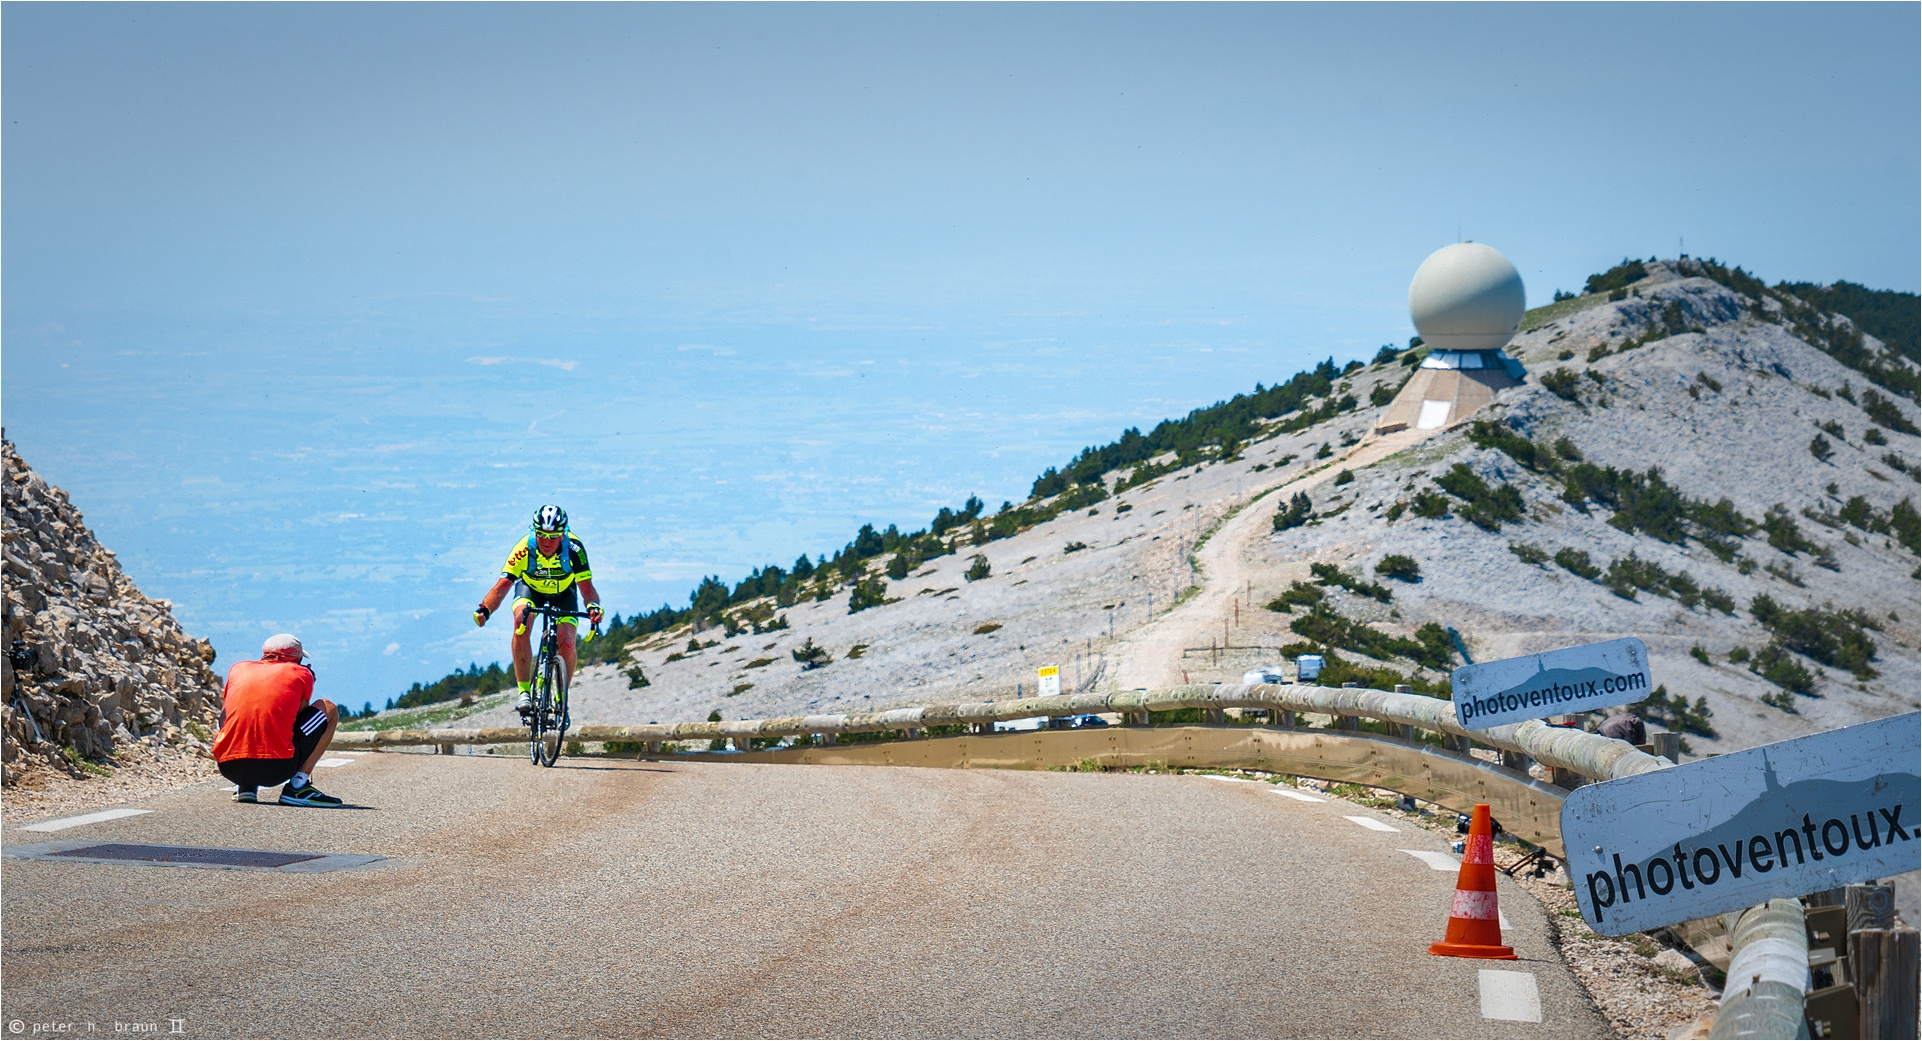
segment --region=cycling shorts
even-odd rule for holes
[[[580,611],[578,591],[576,587],[571,585],[566,589],[558,593],[544,593],[530,588],[523,582],[515,582],[513,606],[516,610],[523,604],[539,607],[551,607],[564,611]],[[578,627],[578,619],[572,618],[555,619],[558,623]]]

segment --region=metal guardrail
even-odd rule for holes
[[[1222,684],[986,701],[937,703],[872,712],[825,714],[757,720],[579,727],[570,733],[578,741],[655,743],[729,739],[745,750],[750,740],[897,731],[912,737],[932,727],[967,725],[982,755],[970,755],[960,737],[938,742],[913,742],[914,747],[955,744],[951,752],[914,754],[902,745],[835,746],[748,753],[749,757],[807,762],[878,762],[929,765],[1016,765],[1047,752],[988,747],[1035,734],[992,734],[994,722],[1115,712],[1147,723],[1147,714],[1197,708],[1210,715],[1230,708],[1268,710],[1277,724],[1266,731],[1276,771],[1320,776],[1342,763],[1339,780],[1359,780],[1448,805],[1469,788],[1459,780],[1437,780],[1436,764],[1447,762],[1495,773],[1468,755],[1474,744],[1531,758],[1545,766],[1595,780],[1621,779],[1672,765],[1623,741],[1532,720],[1482,731],[1460,725],[1452,702],[1401,692],[1301,685]],[[1730,981],[1710,1035],[1717,1038],[1807,1037],[1802,1000],[1809,972],[1800,902],[1776,900],[1731,917]],[[444,729],[336,733],[337,748],[508,744],[527,740],[522,728]],[[1323,750],[1333,744],[1390,745],[1358,730],[1357,720],[1373,719],[1398,728],[1405,747],[1424,731],[1444,736],[1448,750],[1413,750],[1428,759],[1419,769],[1401,769],[1393,757],[1370,764]],[[1509,800],[1508,815],[1530,821],[1535,842],[1560,852],[1558,820],[1542,822],[1531,791],[1559,804],[1567,789],[1512,777],[1525,790]],[[1337,729],[1291,733],[1297,711],[1335,716]],[[1108,741],[1118,745],[1125,735],[1157,732],[1121,727]],[[1153,750],[1108,748],[1112,755],[1153,756]],[[1262,748],[1237,752],[1261,762]],[[1797,975],[1795,942],[1800,942],[1799,985],[1790,982]],[[1303,741],[1314,748],[1313,753],[1285,747]],[[1737,970],[1755,977],[1738,989]]]

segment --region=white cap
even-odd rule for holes
[[[304,649],[299,639],[293,635],[284,633],[269,637],[262,645],[261,653],[262,659],[277,659],[298,661],[305,657]]]

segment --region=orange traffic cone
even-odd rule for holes
[[[1490,810],[1487,804],[1477,804],[1474,809],[1447,929],[1444,941],[1430,945],[1429,952],[1433,955],[1484,959],[1515,960],[1516,956],[1511,948],[1502,945],[1492,851],[1492,831]]]

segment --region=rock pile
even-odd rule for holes
[[[79,775],[84,761],[111,755],[117,745],[138,741],[205,749],[218,715],[221,682],[210,666],[215,656],[211,643],[188,636],[172,616],[169,601],[150,599],[123,573],[113,554],[96,540],[62,490],[47,483],[24,463],[11,442],[0,439],[4,476],[0,481],[4,502],[4,625],[8,654],[0,657],[1,724],[0,758],[8,784],[38,767]]]

